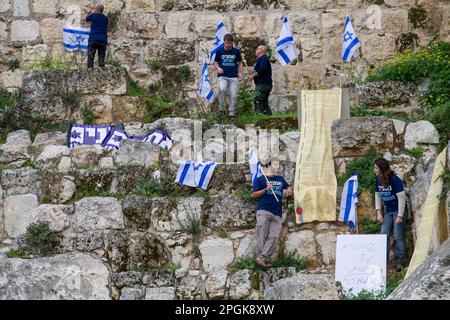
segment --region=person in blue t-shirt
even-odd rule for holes
[[[239,88],[239,81],[242,81],[243,77],[243,64],[241,54],[238,49],[233,47],[233,36],[227,33],[224,37],[224,46],[217,51],[215,58],[214,65],[218,73],[219,95],[219,101],[221,116],[224,117],[226,108],[225,105],[225,95],[228,88],[229,88],[230,100],[229,114],[230,118],[235,118],[235,104]]]
[[[278,175],[279,167],[279,159],[270,156],[264,163],[265,171],[269,184],[263,175],[257,178],[252,195],[253,199],[258,199],[257,214],[256,218],[257,222],[256,229],[256,255],[257,253],[255,262],[258,267],[265,269],[271,266],[270,259],[276,248],[282,225],[282,201],[283,195],[292,196],[292,189],[282,176]],[[275,198],[273,192],[278,196],[278,203]]]
[[[390,243],[390,234],[393,224],[395,243],[396,241],[396,271],[399,272],[402,270],[405,257],[405,244],[404,235],[408,212],[406,204],[406,196],[402,180],[391,170],[387,160],[380,158],[375,161],[374,168],[374,172],[376,176],[375,187],[375,206],[377,214],[377,218],[378,222],[382,223],[381,234],[387,234],[387,261],[389,261]],[[384,216],[382,213],[382,203],[384,203],[385,209]]]
[[[101,3],[97,3],[92,5],[90,13],[87,16],[85,20],[91,23],[91,27],[90,32],[88,43],[88,68],[93,68],[94,64],[94,60],[96,52],[98,51],[98,58],[100,67],[105,67],[105,61],[107,41],[107,31],[109,22],[108,17],[103,14],[104,7]]]
[[[261,45],[257,47],[255,54],[257,58],[252,74],[250,75],[250,79],[254,79],[256,96],[254,98],[254,105],[256,113],[262,113],[268,115],[272,114],[269,104],[268,100],[270,93],[272,89],[272,72],[270,60],[266,54],[267,46]]]

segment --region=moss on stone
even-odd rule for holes
[[[413,24],[414,28],[421,27],[423,26],[423,24],[427,19],[427,15],[426,11],[422,6],[418,5],[419,6],[414,7],[409,10],[408,15],[409,21]]]

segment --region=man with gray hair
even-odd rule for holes
[[[88,43],[88,68],[93,68],[94,64],[94,60],[96,52],[98,51],[98,58],[100,67],[105,67],[105,61],[107,41],[107,31],[109,22],[108,17],[103,14],[104,6],[100,3],[95,3],[90,5],[90,12],[87,16],[85,20],[91,23],[91,28]]]
[[[250,79],[254,79],[256,96],[254,98],[254,105],[256,113],[262,113],[268,115],[272,114],[269,104],[268,99],[273,86],[272,79],[272,73],[271,64],[269,59],[266,54],[267,46],[261,45],[256,48],[255,54],[257,58],[252,74],[250,75]]]
[[[256,238],[257,254],[255,262],[258,267],[264,270],[271,266],[270,259],[276,248],[282,226],[282,201],[283,195],[292,196],[292,188],[285,180],[282,176],[278,175],[279,167],[279,159],[275,157],[269,157],[263,164],[266,177],[263,175],[256,179],[252,196],[254,199],[258,199],[258,203],[256,221]]]

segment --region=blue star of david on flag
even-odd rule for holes
[[[211,90],[211,85],[208,73],[206,61],[204,61],[203,65],[200,79],[201,79],[200,83],[199,94],[202,97],[208,102],[210,103],[214,101],[214,93],[212,89]]]
[[[347,16],[346,18],[343,38],[343,42],[342,59],[347,62],[351,61],[352,57],[356,56],[356,51],[361,45],[361,44],[353,28],[349,17]]]
[[[87,51],[88,47],[88,41],[90,32],[90,28],[81,28],[69,26],[65,26],[63,29],[63,36],[64,46],[66,50],[70,52],[79,50],[83,51]]]

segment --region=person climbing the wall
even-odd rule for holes
[[[406,196],[402,180],[391,170],[388,161],[382,158],[375,160],[374,168],[374,172],[376,176],[375,185],[375,205],[378,222],[382,223],[381,234],[387,234],[387,262],[389,261],[390,245],[390,234],[393,225],[394,233],[394,237],[396,245],[396,253],[395,257],[396,265],[396,273],[402,272],[405,255],[405,239],[404,235],[408,211],[406,204]],[[382,212],[382,202],[385,206],[384,215]]]
[[[103,14],[104,6],[100,3],[96,3],[91,5],[90,12],[86,17],[86,22],[90,22],[91,26],[88,43],[88,68],[94,68],[94,60],[96,52],[98,52],[98,59],[100,68],[105,66],[105,61],[107,41],[107,33],[108,25],[109,21],[107,16]]]
[[[256,94],[253,101],[255,110],[256,112],[268,115],[272,114],[269,104],[268,98],[272,89],[272,72],[270,60],[266,54],[267,46],[261,45],[257,47],[255,54],[257,58],[254,68],[250,76],[250,79],[253,79],[255,84],[255,90]]]
[[[278,175],[280,165],[278,157],[270,157],[263,163],[266,176],[262,175],[257,178],[252,195],[253,199],[258,199],[258,203],[256,215],[256,255],[255,265],[264,270],[272,266],[270,260],[276,248],[282,226],[282,199],[283,195],[288,196],[292,196],[292,188],[282,176]]]
[[[240,51],[239,49],[233,47],[233,36],[227,33],[224,37],[224,46],[217,51],[215,58],[214,65],[218,73],[219,97],[220,112],[222,119],[225,115],[226,108],[225,105],[225,95],[228,88],[229,90],[230,101],[229,112],[230,118],[235,119],[235,105],[239,87],[239,82],[243,80],[243,63]]]

